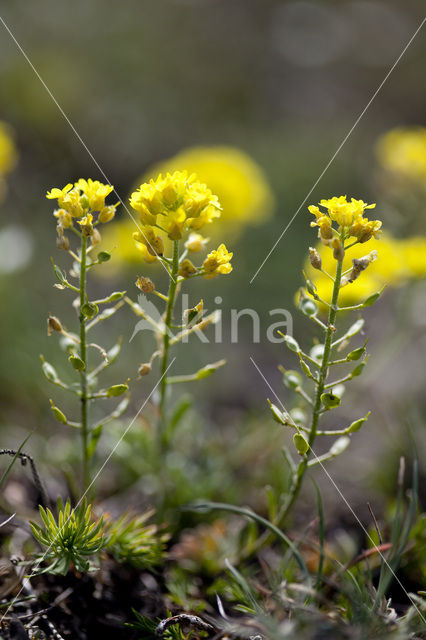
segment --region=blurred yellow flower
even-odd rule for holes
[[[402,253],[403,259],[410,277],[426,277],[426,237],[422,236],[417,236],[405,239],[400,244],[400,248]]]
[[[211,190],[217,195],[222,207],[221,217],[219,223],[215,225],[214,233],[226,231],[235,234],[248,224],[259,224],[269,217],[274,207],[274,198],[270,187],[262,170],[249,156],[239,149],[225,146],[200,147],[187,148],[171,158],[165,160],[154,166],[147,172],[147,176],[151,177],[159,172],[172,171],[178,168],[183,168],[190,174],[195,173],[199,181],[208,185]]]
[[[124,213],[121,220],[103,232],[103,247],[114,247],[114,260],[108,264],[110,269],[117,269],[125,262],[131,264],[149,256],[145,245],[135,246],[130,237],[140,223],[151,225],[165,219],[158,212],[165,201],[170,209],[170,203],[179,191],[179,184],[169,185],[169,191],[160,184],[160,194],[155,186],[158,180],[152,180],[162,171],[161,181],[166,171],[172,175],[178,167],[185,170],[186,179],[191,186],[194,172],[197,177],[198,185],[197,190],[192,190],[185,203],[187,217],[192,217],[191,229],[197,231],[215,217],[215,225],[208,225],[208,235],[217,238],[218,234],[226,233],[228,238],[236,235],[248,224],[260,224],[271,215],[274,205],[274,198],[270,187],[260,167],[245,153],[235,148],[223,146],[191,147],[168,159],[152,167],[141,179],[147,181],[131,194],[131,206],[140,214],[140,219],[135,216],[134,222]],[[165,233],[157,228],[157,234],[163,239],[166,252],[170,249],[169,233],[176,234],[180,233],[181,221],[173,219],[172,215]],[[188,251],[201,250],[201,241],[191,242],[195,235],[189,234]],[[206,199],[213,193],[217,195],[217,200],[213,201],[209,207],[205,207]],[[156,259],[151,256],[147,259],[152,262]],[[198,211],[204,205],[204,211]],[[220,201],[221,210],[217,206]],[[209,187],[202,186],[205,182]]]
[[[365,243],[356,245],[346,252],[343,264],[343,271],[352,268],[352,258],[360,259],[370,252],[373,247],[377,247],[378,256],[376,261],[353,282],[341,288],[339,296],[339,304],[348,305],[360,303],[370,295],[378,291],[384,286],[402,286],[408,279],[426,277],[426,237],[416,237],[400,240],[394,238],[388,234],[383,234],[378,244],[372,239]],[[327,276],[313,267],[308,258],[304,268],[310,280],[315,284],[319,297],[329,300],[333,283]],[[329,273],[334,273],[335,263],[332,254],[323,244],[319,243],[316,248],[321,258],[322,268]]]
[[[5,174],[10,172],[16,165],[18,155],[16,147],[12,137],[9,126],[0,120],[0,174]]]
[[[379,138],[376,148],[378,158],[383,168],[401,177],[424,182],[426,178],[426,127],[399,127],[391,130]]]

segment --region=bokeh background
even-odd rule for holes
[[[196,284],[190,290],[191,302],[223,310],[223,343],[200,346],[196,338],[191,348],[178,352],[179,372],[188,372],[226,356],[229,366],[196,387],[199,431],[190,442],[201,451],[209,451],[211,482],[228,487],[228,498],[254,502],[267,481],[279,483],[282,464],[279,449],[286,437],[271,421],[264,400],[271,395],[250,360],[252,356],[285,404],[293,402],[281,383],[277,364],[293,362],[282,346],[265,340],[269,309],[283,307],[294,312],[294,335],[302,342],[313,337],[312,329],[293,305],[308,247],[315,241],[305,205],[254,281],[250,280],[425,16],[423,0],[344,1],[214,0],[128,0],[120,4],[107,0],[75,0],[71,3],[37,0],[30,3],[0,2],[2,18],[55,98],[49,95],[6,28],[0,23],[1,120],[9,125],[18,158],[5,177],[5,191],[0,213],[1,350],[0,354],[1,446],[16,446],[29,431],[35,430],[31,446],[57,479],[62,472],[47,454],[72,461],[72,435],[52,419],[47,399],[53,392],[40,372],[40,352],[56,364],[60,358],[54,338],[47,339],[45,325],[48,311],[72,325],[67,296],[55,289],[50,257],[66,268],[67,256],[55,247],[55,226],[46,190],[86,176],[104,180],[90,153],[125,201],[138,178],[189,148],[226,146],[247,154],[260,173],[240,193],[262,181],[263,197],[251,220],[225,221],[217,234],[234,252],[232,275]],[[364,377],[357,381],[342,419],[353,419],[373,408],[374,416],[352,444],[351,460],[333,463],[334,475],[361,509],[372,495],[393,494],[399,455],[410,453],[409,423],[421,452],[423,446],[425,331],[425,269],[414,276],[400,278],[396,289],[393,276],[380,304],[366,313],[369,350],[374,356]],[[377,140],[393,127],[426,125],[425,57],[426,37],[421,30],[312,193],[307,204],[343,193],[377,204],[376,215],[397,239],[426,234],[425,177],[390,177],[377,155]],[[151,353],[147,331],[128,344],[136,320],[126,310],[102,337],[107,344],[113,332],[124,335],[123,355],[113,377],[129,374]],[[143,273],[163,285],[161,269],[125,259],[116,248],[117,266],[91,285],[93,290],[126,289],[136,298],[135,277]],[[239,343],[230,345],[229,309],[255,308],[262,319],[260,344],[253,344],[250,318],[242,319]],[[137,408],[155,383],[152,376],[136,384],[131,407]],[[129,465],[129,485],[144,470],[140,458]],[[184,476],[192,474],[183,454],[172,461]],[[120,472],[112,467],[105,480],[111,490]],[[55,103],[56,99],[88,149],[84,148]],[[127,221],[123,207],[112,228]],[[331,495],[329,503],[339,509],[337,496]],[[391,266],[394,258],[391,250],[386,263]],[[120,459],[131,456],[130,446]]]

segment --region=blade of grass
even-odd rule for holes
[[[195,511],[204,510],[223,510],[253,519],[275,534],[292,552],[295,559],[305,576],[308,583],[311,583],[310,575],[304,561],[297,548],[291,540],[276,526],[261,516],[250,510],[225,503],[219,503],[207,501],[206,502],[188,505],[186,509]]]

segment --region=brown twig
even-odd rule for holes
[[[188,614],[179,614],[174,616],[164,619],[159,623],[155,631],[156,636],[162,637],[164,633],[168,627],[176,624],[180,625],[188,625],[202,631],[209,633],[215,632],[215,628],[211,624],[207,623],[197,616]]]

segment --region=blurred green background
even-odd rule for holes
[[[285,403],[290,401],[282,389],[276,364],[291,361],[282,346],[269,343],[265,337],[269,309],[281,307],[294,311],[294,333],[301,341],[312,332],[293,306],[294,293],[302,281],[300,273],[308,246],[315,241],[305,205],[252,284],[250,280],[318,178],[420,23],[426,7],[423,0],[352,1],[204,0],[83,0],[66,3],[36,0],[25,3],[0,2],[2,18],[87,146],[83,146],[7,31],[0,23],[1,119],[11,125],[20,160],[7,179],[8,191],[0,210],[0,233],[13,229],[3,236],[2,251],[10,253],[0,277],[1,303],[0,400],[1,439],[5,446],[15,444],[29,430],[50,434],[51,440],[38,440],[41,449],[51,446],[60,427],[51,416],[47,400],[52,391],[40,372],[40,352],[56,364],[59,355],[55,338],[47,339],[45,325],[48,311],[62,318],[71,329],[70,297],[55,289],[50,257],[66,268],[67,256],[56,249],[52,206],[45,198],[46,190],[88,176],[104,181],[90,154],[94,157],[123,200],[147,168],[193,145],[227,145],[246,151],[263,170],[276,200],[275,214],[261,226],[247,226],[238,237],[223,238],[234,252],[232,275],[194,284],[190,291],[191,303],[203,298],[208,310],[216,309],[215,296],[223,297],[224,342],[200,347],[196,337],[190,350],[178,352],[179,372],[192,372],[207,362],[226,357],[229,365],[216,376],[196,386],[201,405],[222,435],[239,423],[230,436],[237,448],[247,415],[255,416],[265,440],[275,433],[264,405],[269,392],[250,360],[252,356]],[[351,419],[369,408],[375,409],[370,432],[353,443],[354,459],[358,459],[353,484],[374,472],[378,457],[389,460],[392,475],[398,455],[408,449],[405,421],[420,423],[424,400],[424,283],[420,281],[407,290],[387,291],[381,305],[366,314],[373,363],[346,410]],[[398,125],[425,125],[426,93],[424,86],[426,39],[420,32],[308,199],[307,204],[341,193],[378,203],[377,216],[391,232],[393,223],[381,190],[377,188],[375,141],[385,131]],[[151,353],[151,336],[145,332],[128,344],[136,320],[124,310],[102,337],[108,347],[114,331],[124,336],[124,352],[113,379],[132,373]],[[92,291],[125,288],[136,298],[135,276],[143,272],[162,284],[161,268],[141,265],[92,284]],[[240,342],[231,346],[227,324],[231,307],[256,309],[262,317],[261,344],[252,344],[250,319],[241,320]],[[131,404],[136,409],[156,382],[152,376],[139,382]],[[345,476],[345,467],[335,472]]]

